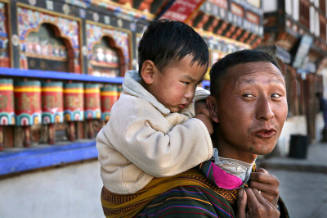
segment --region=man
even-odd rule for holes
[[[264,155],[270,153],[275,146],[288,113],[285,83],[283,76],[273,58],[264,52],[252,50],[244,50],[230,54],[213,65],[210,73],[211,85],[210,90],[212,95],[207,98],[207,103],[214,130],[212,137],[213,144],[217,149],[212,160],[203,163],[197,168],[170,178],[157,178],[147,186],[143,193],[139,193],[135,196],[128,196],[129,204],[124,205],[127,201],[116,202],[117,211],[128,211],[132,206],[144,209],[137,213],[137,217],[236,217],[280,217],[287,217],[287,211],[279,200],[278,181],[262,169],[255,170],[255,162],[257,155]],[[202,107],[198,105],[198,110]]]

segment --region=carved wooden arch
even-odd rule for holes
[[[119,66],[120,76],[124,76],[126,70],[126,66],[124,54],[122,48],[118,46],[113,38],[109,35],[104,35],[101,39],[101,40],[104,39],[109,44],[110,48],[115,49],[113,50],[117,53],[119,60]]]
[[[67,56],[68,68],[68,72],[74,72],[74,51],[71,43],[69,39],[61,34],[61,32],[59,28],[54,24],[50,22],[44,22],[39,24],[38,28],[32,30],[30,33],[39,31],[39,30],[42,25],[46,25],[52,29],[55,35],[53,36],[56,38],[58,38],[62,40],[64,44],[67,49]],[[28,32],[28,34],[27,37],[29,34]]]

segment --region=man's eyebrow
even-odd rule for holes
[[[267,81],[270,82],[279,83],[283,84],[285,83],[283,79],[277,78],[271,78]],[[250,84],[255,83],[255,80],[251,78],[249,79],[243,79],[238,82],[242,83],[246,83]]]

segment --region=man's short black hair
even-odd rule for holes
[[[160,71],[172,61],[179,60],[190,54],[193,56],[192,63],[196,62],[201,65],[208,65],[209,59],[209,54],[208,47],[204,40],[198,33],[193,30],[193,28],[184,23],[176,21],[162,20],[156,20],[152,21],[143,35],[140,41],[138,49],[139,59],[139,71],[140,71],[145,60],[152,60]]]
[[[276,66],[280,71],[280,68],[277,62],[274,57],[267,53],[263,51],[259,50],[251,50],[245,49],[247,50],[241,50],[227,55],[223,58],[216,62],[212,67],[210,71],[210,89],[211,95],[215,96],[219,96],[217,95],[221,87],[220,86],[220,81],[223,76],[227,73],[228,68],[232,67],[239,64],[254,62],[269,62]]]

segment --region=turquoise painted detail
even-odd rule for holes
[[[15,123],[15,114],[13,113],[0,113],[0,125],[3,126],[10,125],[14,125]]]

